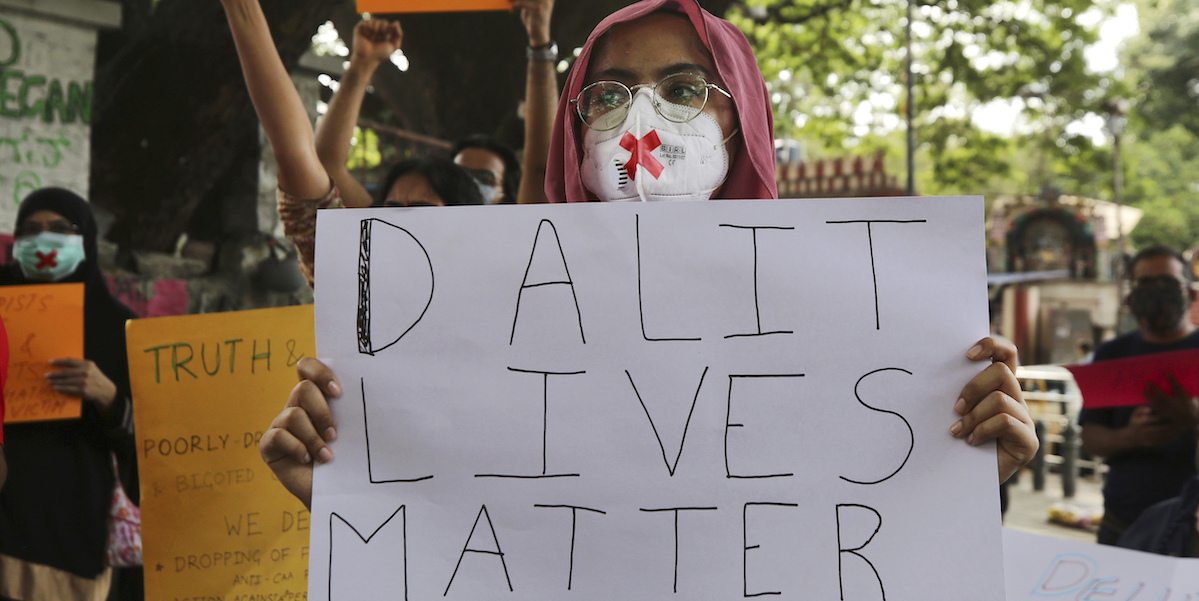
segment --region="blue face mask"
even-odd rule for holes
[[[83,236],[75,234],[61,234],[50,232],[43,232],[34,236],[18,238],[15,242],[13,249],[14,256],[26,278],[42,281],[59,281],[73,273],[85,259],[85,253],[83,245]]]
[[[494,204],[498,201],[499,191],[497,186],[489,185],[482,183],[475,179],[475,183],[486,205]]]

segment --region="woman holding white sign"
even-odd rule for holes
[[[704,11],[694,0],[646,0],[614,13],[595,29],[576,62],[561,100],[547,172],[546,192],[552,201],[670,200],[720,198],[776,198],[771,110],[765,84],[747,40],[733,25]],[[960,419],[949,427],[949,434],[974,446],[997,441],[999,480],[1005,480],[1032,458],[1038,446],[1029,413],[1014,375],[1017,351],[1007,342],[986,337],[966,352],[969,359],[991,363],[963,388],[953,407]],[[261,441],[261,455],[282,482],[294,495],[310,505],[313,461],[328,462],[333,456],[328,443],[337,437],[328,402],[342,391],[332,371],[311,357],[297,365],[301,380]],[[265,25],[243,19],[247,5],[257,10],[255,0],[223,0],[252,90],[256,79],[287,78],[274,54]],[[328,186],[322,174],[312,174],[312,186]]]

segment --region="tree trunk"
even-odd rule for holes
[[[249,99],[223,11],[216,0],[158,0],[120,0],[126,12],[123,30],[102,34],[98,49],[91,171],[92,201],[117,215],[108,237],[126,250],[171,251],[182,233],[212,241],[255,233],[256,176],[259,159],[258,123]],[[379,71],[377,98],[364,107],[364,117],[451,141],[475,133],[487,133],[515,147],[523,146],[523,124],[516,114],[524,93],[526,36],[518,16],[504,12],[401,15],[405,51],[412,65],[406,74],[390,68]],[[261,0],[285,65],[291,69],[309,46],[318,25],[335,15],[344,40],[352,40],[352,0]],[[564,58],[584,40],[597,23],[628,0],[557,0],[552,31]],[[704,6],[721,14],[733,0],[704,0]]]
[[[138,30],[102,39],[98,58],[91,186],[93,202],[114,212],[117,220],[108,237],[129,250],[170,251],[201,207],[219,216],[223,199],[231,195],[245,198],[252,208],[257,192],[258,124],[244,84],[234,45],[220,4],[214,1],[162,0],[143,25],[127,23]],[[262,0],[284,63],[290,68],[310,46],[313,32],[343,0]],[[256,230],[256,223],[244,223],[233,229]]]

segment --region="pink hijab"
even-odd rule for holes
[[[573,67],[559,102],[547,166],[545,191],[551,202],[576,202],[597,200],[583,185],[579,168],[582,157],[582,124],[571,101],[581,92],[595,41],[615,25],[631,21],[660,10],[681,12],[687,16],[714,59],[716,69],[733,97],[741,132],[730,144],[739,144],[735,160],[720,194],[720,198],[753,199],[777,198],[772,114],[767,89],[754,55],[744,34],[729,22],[713,15],[700,7],[697,0],[643,0],[614,13],[601,22],[590,35]]]

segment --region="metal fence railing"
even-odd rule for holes
[[[1033,417],[1040,446],[1037,455],[1028,467],[1031,472],[1034,490],[1043,490],[1047,476],[1055,472],[1060,475],[1063,497],[1070,498],[1074,497],[1078,477],[1084,473],[1097,478],[1106,472],[1107,466],[1100,460],[1085,456],[1081,449],[1080,433],[1077,418],[1082,406],[1081,394],[1069,371],[1058,365],[1019,366],[1016,374]]]

